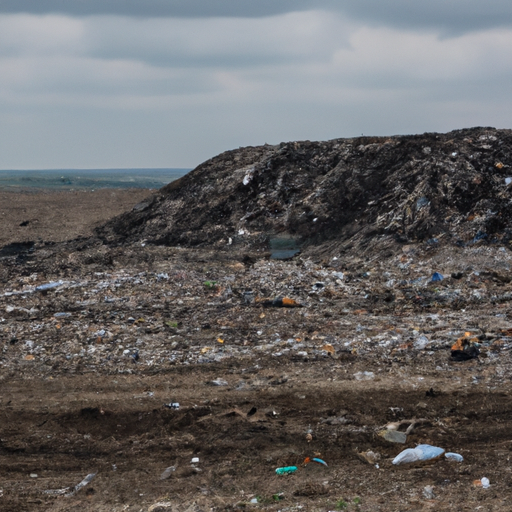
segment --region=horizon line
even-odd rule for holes
[[[103,168],[99,167],[97,168],[38,168],[26,169],[28,168],[20,169],[0,169],[0,172],[19,171],[23,172],[26,171],[98,171],[96,170],[103,171],[142,170],[191,170],[194,168],[188,167],[107,167]]]

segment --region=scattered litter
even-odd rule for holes
[[[379,432],[378,435],[385,439],[385,440],[389,442],[396,443],[405,444],[407,440],[407,435],[405,432],[401,432],[396,430],[390,430],[386,429]]]
[[[30,478],[38,478],[38,475],[35,473],[30,473]]]
[[[191,460],[191,464],[195,464],[199,463],[200,459],[197,457],[193,457]]]
[[[488,478],[484,477],[479,480],[475,480],[473,483],[473,485],[477,487],[481,487],[485,489],[489,488],[490,484],[490,482]]]
[[[59,281],[46,283],[47,284],[40,285],[35,288],[36,291],[41,292],[47,291],[61,286],[64,284],[64,281],[60,280]]]
[[[357,380],[371,380],[375,378],[375,376],[374,372],[368,371],[364,371],[362,372],[358,372],[354,374],[354,378]]]
[[[314,458],[306,457],[306,458],[303,463],[305,465],[310,464],[308,463],[314,462],[323,465],[327,467],[328,466],[326,462],[319,458]]]
[[[361,452],[357,453],[360,459],[372,465],[376,465],[380,461],[381,457],[380,453],[371,451],[371,450],[366,451],[368,452]]]
[[[417,350],[424,350],[430,342],[430,340],[425,335],[421,335],[416,338],[413,344],[413,348]]]
[[[175,466],[171,466],[167,468],[166,468],[160,477],[160,480],[164,480],[169,478],[176,469],[176,467]]]
[[[64,495],[69,492],[70,487],[64,487],[66,488],[56,489],[51,489],[43,491],[43,493],[48,495],[55,496],[59,496]]]
[[[209,382],[210,385],[217,386],[227,386],[229,385],[227,381],[219,377],[219,378],[216,379]]]
[[[254,174],[255,171],[254,167],[251,167],[245,175],[242,181],[245,186],[246,186],[252,181]]]
[[[445,453],[445,449],[429,445],[423,444],[421,445],[417,445],[416,448],[410,448],[403,451],[393,459],[392,463],[395,465],[429,461],[438,459]]]
[[[298,307],[304,307],[293,299],[286,297],[278,297],[280,298],[258,300],[257,302],[266,307],[285,307],[289,308]]]
[[[427,499],[435,499],[436,496],[433,490],[434,488],[433,486],[427,485],[429,486],[425,486],[423,490],[423,496]]]
[[[407,435],[411,434],[414,429],[415,429],[417,425],[424,424],[428,424],[431,422],[427,419],[421,418],[420,419],[404,420],[393,422],[388,423],[385,427],[386,431],[397,431],[401,428],[407,425],[407,427],[404,432]],[[389,408],[392,410],[395,410],[399,408]]]
[[[167,404],[164,404],[164,407],[174,410],[179,410],[180,406],[181,405],[177,402],[171,402]]]
[[[433,282],[439,282],[443,280],[444,278],[445,277],[441,274],[437,272],[436,272],[432,275],[431,280]]]
[[[66,494],[67,497],[73,496],[75,494],[81,489],[90,483],[96,475],[96,473],[91,473],[86,476],[80,483],[78,483],[70,493]]]
[[[463,462],[464,460],[463,456],[457,453],[450,452],[446,452],[448,453],[445,453],[445,458],[451,461],[459,462]]]
[[[285,467],[277,468],[275,471],[277,475],[285,475],[294,473],[298,470],[297,466],[287,466]]]
[[[336,352],[334,348],[331,344],[326,344],[321,347],[321,350],[325,351],[331,354],[332,355],[334,355]]]
[[[457,341],[452,345],[451,350],[451,359],[455,361],[466,361],[478,357],[479,353],[478,345],[479,339],[475,337],[472,337],[470,332],[466,332],[464,336],[457,339]]]

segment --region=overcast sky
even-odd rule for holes
[[[128,167],[193,167],[220,152],[242,146],[296,140],[321,140],[362,135],[386,135],[440,131],[475,126],[512,127],[512,1],[506,0],[265,0],[0,0],[0,169],[99,168]]]

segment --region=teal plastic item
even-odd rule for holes
[[[328,466],[326,462],[319,458],[312,458],[314,459],[310,459],[315,462],[316,462],[325,466]]]
[[[291,474],[297,471],[297,466],[289,466],[285,467],[277,468],[275,471],[277,475],[282,475]]]

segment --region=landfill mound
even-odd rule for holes
[[[510,221],[512,210],[510,199],[512,130],[479,127],[448,132],[386,137],[363,137],[317,142],[303,141],[242,148],[223,153],[207,161],[180,179],[165,186],[147,200],[98,229],[99,236],[110,245],[139,242],[161,245],[196,247],[268,247],[274,237],[289,237],[305,250],[321,247],[337,251],[353,249],[363,250],[390,242],[404,243],[433,239],[458,245],[479,241],[507,243],[511,237]]]

